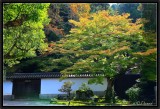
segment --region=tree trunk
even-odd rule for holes
[[[112,90],[113,86],[113,83],[114,79],[108,78],[107,79],[108,84],[106,92],[105,97],[106,102],[111,103],[113,96],[113,91],[112,93],[113,89]]]

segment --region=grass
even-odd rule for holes
[[[90,100],[88,101],[77,101],[71,100],[70,103],[69,107],[70,106],[111,106],[115,105],[124,106],[122,105],[126,106],[124,103],[123,105],[119,103],[120,104],[114,104],[106,103],[102,102],[104,103],[100,102],[94,103]],[[53,104],[57,104],[64,105],[68,106],[69,102],[70,101],[63,100],[59,100],[56,102],[52,102]]]
[[[88,106],[88,104],[92,103],[90,102],[77,101],[71,100],[70,103],[69,107],[70,106]],[[57,104],[67,105],[68,107],[69,101],[63,100],[59,100],[56,102],[51,102]]]
[[[99,100],[98,98],[98,102],[93,102],[93,100],[71,100],[69,105],[69,101],[65,100],[57,100],[56,98],[54,102],[54,100],[50,103],[55,104],[66,105],[66,106],[70,105],[68,106],[129,106],[133,104],[130,104],[130,102],[124,99],[116,99],[115,102],[117,103],[112,104],[114,103],[106,103],[105,99],[104,98],[100,98]]]
[[[70,103],[69,107],[70,106],[152,106],[152,104],[131,104],[127,101],[123,100],[120,102],[120,101],[114,104],[104,102],[100,102],[94,103],[90,100],[88,101],[77,101],[71,100]],[[56,102],[52,102],[53,104],[57,104],[64,105],[68,106],[69,101],[63,100],[59,100]]]

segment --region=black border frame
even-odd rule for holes
[[[160,32],[159,25],[160,25],[159,18],[160,20],[159,16],[160,4],[160,0],[136,0],[138,1],[130,0],[1,0],[0,3],[0,9],[2,14],[0,14],[0,18],[1,22],[0,21],[1,29],[2,27],[3,17],[3,3],[39,3],[37,2],[46,3],[157,3],[157,106],[105,106],[100,107],[100,108],[115,109],[129,109],[127,108],[135,109],[139,108],[146,109],[146,108],[153,109],[160,109],[159,104],[160,101],[158,100],[160,99],[159,94],[159,83],[160,85],[159,76],[160,76],[159,73],[159,51],[160,53],[159,44],[160,43],[159,36],[159,30]],[[1,65],[0,69],[1,67],[0,78],[1,76],[0,83],[0,91],[2,99],[1,97],[0,102],[0,109],[3,108],[3,109],[14,108],[12,109],[23,108],[27,109],[34,108],[68,108],[72,109],[79,108],[99,108],[98,106],[73,106],[75,107],[71,106],[53,106],[55,107],[49,106],[3,106],[3,73],[2,74],[3,70],[3,37],[2,29],[0,30],[0,38],[0,42],[1,46],[0,53],[0,57],[2,57],[2,58],[0,58],[1,63],[0,65]]]

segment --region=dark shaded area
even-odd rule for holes
[[[142,13],[142,17],[150,21],[147,23],[145,23],[144,27],[146,28],[144,28],[146,32],[147,31],[151,30],[155,32],[156,32],[157,17],[157,4],[149,3],[146,3],[142,4],[143,8]]]
[[[46,33],[46,37],[48,41],[49,42],[54,41],[55,42],[60,40],[61,36],[60,35],[56,35],[55,32],[51,31],[52,30],[49,30],[49,34],[47,35]]]
[[[152,81],[143,81],[138,84],[138,85],[142,90],[140,94],[139,100],[142,101],[149,102],[153,102],[155,99],[155,95],[154,86],[156,86],[156,82]]]
[[[122,99],[128,99],[127,95],[125,93],[126,90],[131,87],[135,84],[136,84],[136,79],[140,78],[140,75],[134,74],[129,74],[127,75],[121,75],[115,79],[114,84],[114,88],[116,95],[117,96]]]
[[[38,98],[40,93],[40,79],[30,79],[26,80],[20,79],[14,79],[13,82],[13,94],[15,98],[16,99],[31,98]]]
[[[14,66],[10,68],[7,68],[7,72],[20,73],[26,73],[31,72],[29,73],[44,72],[59,72],[64,69],[70,66],[70,64],[66,63],[64,59],[64,61],[59,61],[61,60],[53,62],[56,59],[58,59],[62,57],[62,55],[60,54],[52,54],[50,55],[46,56],[48,57],[43,57],[39,56],[39,57],[30,58],[22,59],[19,64],[17,64]]]
[[[93,13],[101,10],[108,10],[110,6],[109,3],[91,3],[90,8],[91,6],[91,11],[89,12]]]
[[[142,80],[141,78],[141,82],[136,83],[138,82],[135,81],[142,76],[138,75],[129,74],[127,75],[122,75],[116,78],[114,84],[114,88],[116,95],[117,96],[121,99],[128,99],[128,97],[125,93],[126,89],[127,90],[135,84],[138,84],[136,85],[141,89],[138,100],[140,101],[144,101],[148,103],[150,102],[154,102],[155,100],[155,94],[154,87],[156,86],[156,82],[152,81]]]
[[[139,18],[141,18],[141,12],[137,10],[137,9],[139,5],[139,3],[119,3],[115,5],[113,5],[111,6],[113,10],[118,11],[119,14],[128,13],[131,15],[128,17],[132,19],[132,22],[134,22]]]
[[[82,90],[77,90],[76,93],[76,100],[86,100],[91,98],[89,97],[92,97],[94,95],[92,90],[80,91]]]

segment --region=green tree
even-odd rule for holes
[[[75,61],[76,59],[78,60],[74,62],[74,65],[61,71],[62,74],[66,75],[70,73],[76,74],[79,73],[87,73],[85,72],[91,73],[94,75],[97,73],[101,73],[105,75],[103,77],[103,75],[96,77],[96,75],[94,79],[89,80],[89,83],[101,83],[101,85],[103,80],[106,76],[108,83],[106,94],[106,100],[110,103],[112,90],[114,79],[115,77],[126,72],[126,70],[135,68],[137,67],[136,60],[137,62],[137,57],[133,56],[132,54],[143,50],[147,50],[148,49],[140,46],[141,44],[145,43],[145,41],[143,37],[143,30],[141,30],[142,26],[140,19],[138,20],[134,23],[132,23],[131,19],[128,18],[130,14],[116,15],[111,15],[106,11],[99,11],[98,13],[94,13],[89,16],[85,18],[80,17],[79,21],[70,20],[70,22],[74,24],[76,27],[71,29],[70,34],[58,42],[57,41],[56,46],[53,50],[53,52],[61,52],[62,54],[75,56]]]
[[[146,42],[140,45],[145,46],[145,48],[143,47],[141,52],[137,52],[133,54],[137,57],[138,57],[138,61],[140,66],[142,78],[140,78],[146,81],[152,81],[156,82],[157,80],[157,70],[156,72],[157,66],[157,57],[156,59],[157,53],[157,47],[156,49],[157,43],[157,37],[156,33],[146,32],[144,33],[146,34],[143,34],[145,41]],[[139,47],[140,49],[140,46]]]
[[[68,82],[64,82],[63,87],[62,85],[61,89],[59,89],[60,92],[64,92],[67,93],[67,99],[70,100],[70,92],[72,91],[71,87],[74,83],[71,81],[66,81]]]
[[[137,58],[138,56],[141,61],[139,61],[140,63],[142,75],[142,78],[140,78],[144,81],[152,81],[156,82],[157,80],[157,73],[156,68],[157,70],[156,62],[157,64],[156,58],[157,52],[156,54],[157,49],[156,48],[150,49],[145,52],[137,53],[136,52]]]
[[[89,86],[88,87],[87,83],[82,83],[80,87],[79,86],[79,90],[84,91],[91,90]]]
[[[119,13],[119,14],[126,13],[130,13],[130,17],[128,17],[133,19],[133,23],[134,22],[139,18],[141,17],[141,13],[137,10],[137,8],[139,5],[139,3],[117,3],[117,4],[116,6],[115,4],[113,8],[117,10]],[[117,6],[116,8],[114,7]]]
[[[10,68],[8,68],[7,67],[6,72],[16,73],[15,72],[23,73],[27,73],[31,72],[29,73],[45,72],[60,72],[60,71],[65,69],[66,68],[71,66],[72,64],[73,66],[72,60],[65,56],[57,57],[56,59],[56,55],[51,54],[53,55],[49,56],[47,56],[41,57],[43,56],[37,57],[22,59],[19,64],[17,64]]]
[[[90,13],[95,13],[99,11],[106,10],[108,10],[112,16],[113,15],[116,14],[116,9],[112,8],[109,4],[110,3],[91,3],[90,6],[91,8]]]
[[[48,6],[51,4],[33,3],[4,3],[3,6],[3,52],[4,62],[6,66],[11,66],[19,62],[19,60],[23,58],[36,56],[35,52],[36,48],[40,50],[45,48],[46,46],[45,42],[44,44],[45,35],[43,29],[45,24],[49,23],[49,21],[47,12]]]
[[[145,31],[151,31],[156,32],[157,17],[157,4],[155,3],[142,3],[142,18],[144,18],[148,20],[147,24],[146,22],[144,26],[145,27]]]
[[[91,9],[91,13],[95,13],[95,12],[104,10],[108,10],[110,6],[109,3],[91,3],[90,5]]]

